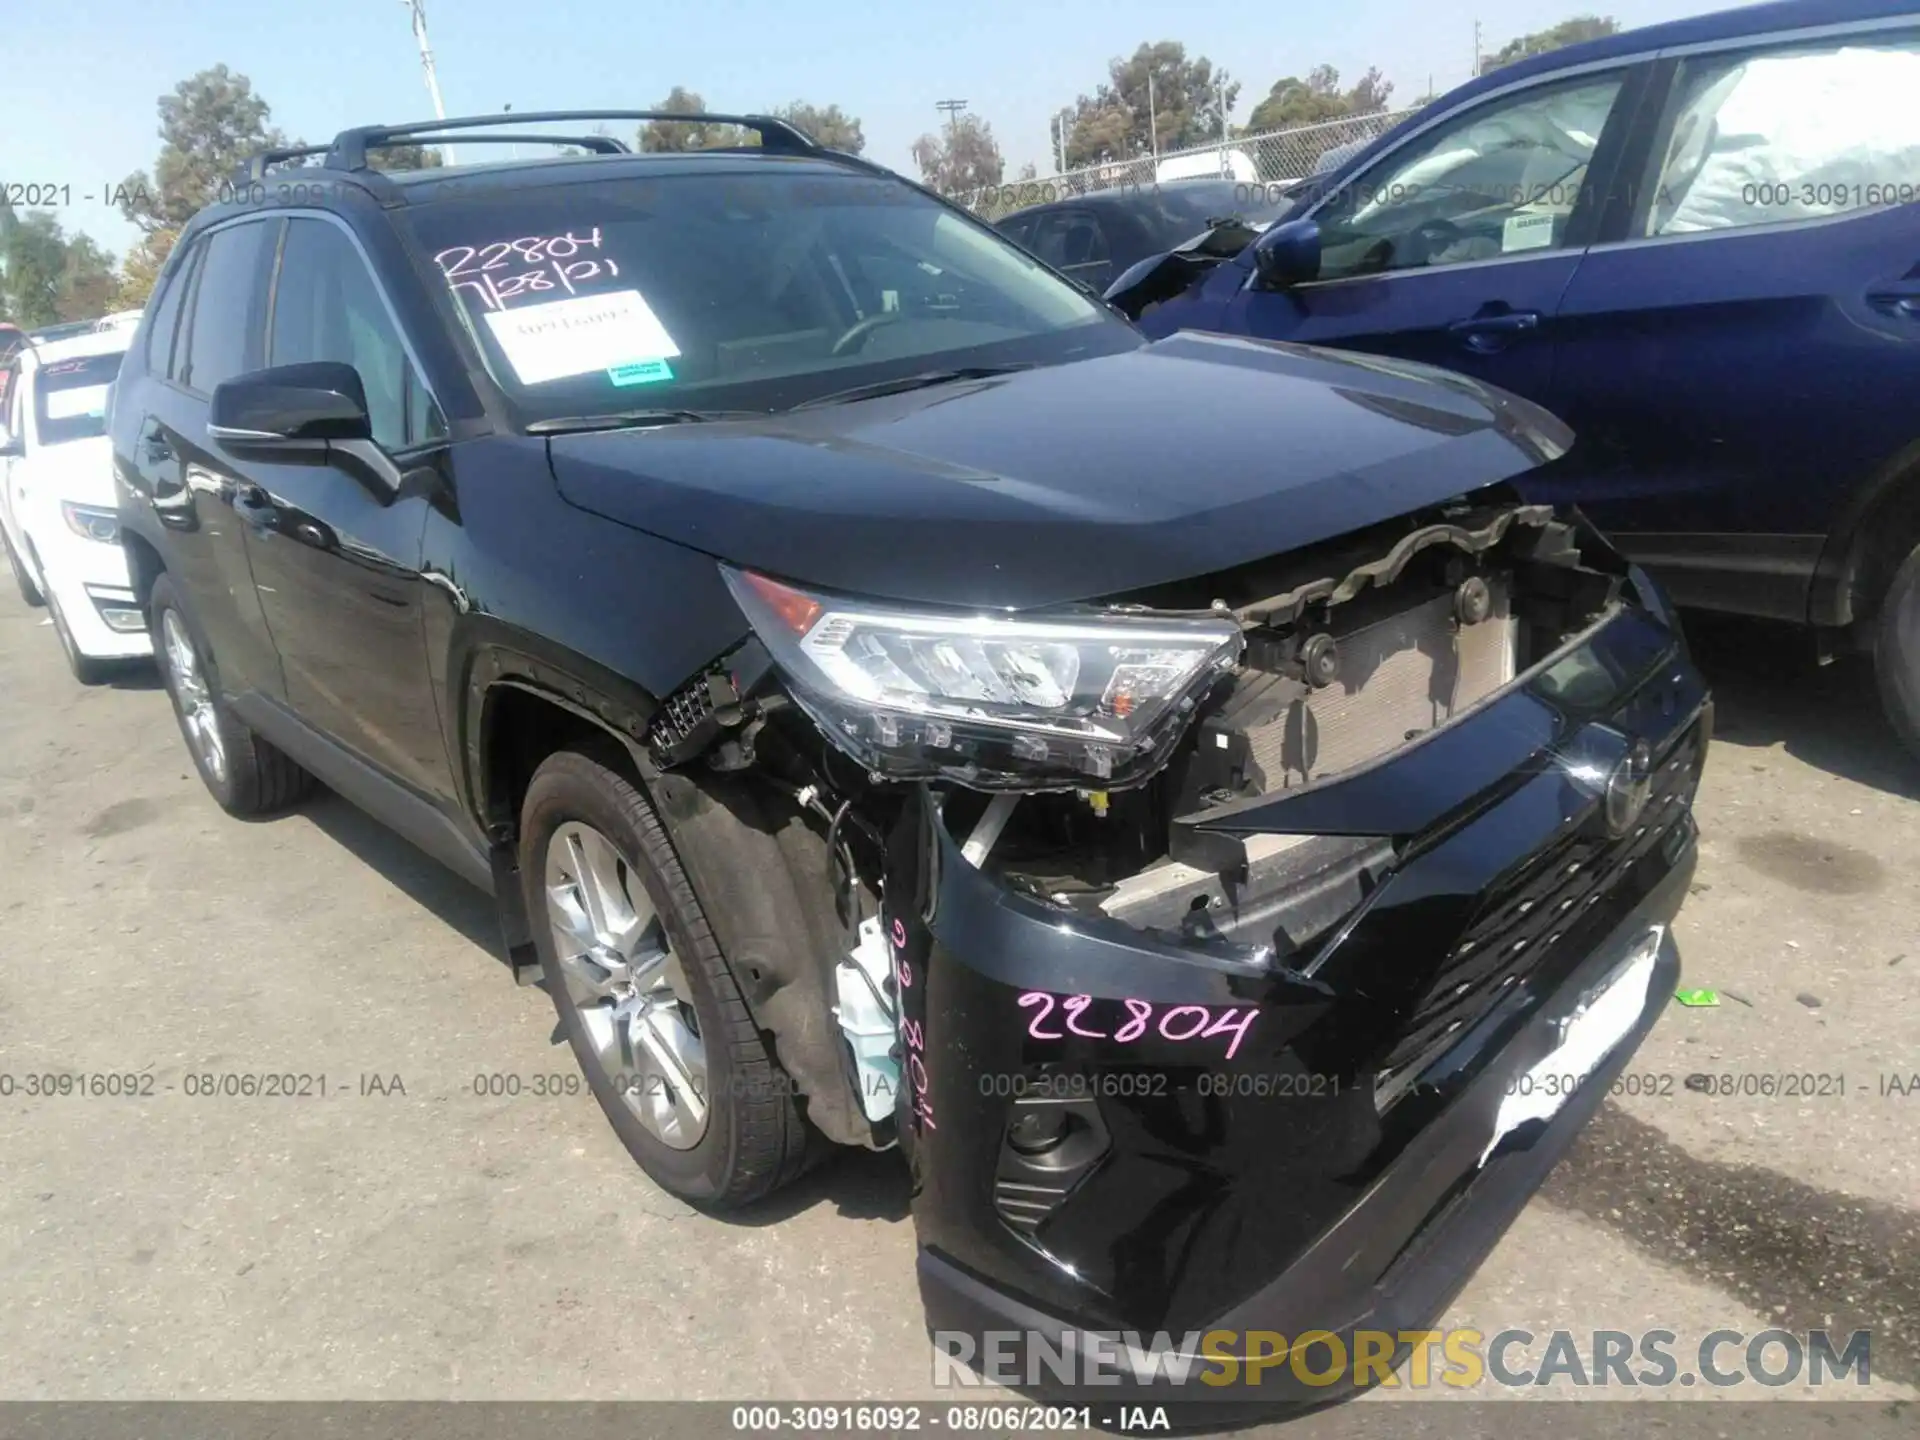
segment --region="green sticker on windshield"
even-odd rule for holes
[[[608,368],[606,373],[611,383],[616,386],[628,386],[659,382],[673,379],[673,372],[665,359],[652,359],[632,362]]]

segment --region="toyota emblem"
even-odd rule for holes
[[[1623,835],[1635,824],[1645,807],[1650,794],[1652,774],[1652,757],[1650,745],[1645,739],[1636,739],[1614,769],[1605,788],[1604,804],[1607,828],[1613,836]]]

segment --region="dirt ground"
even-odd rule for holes
[[[935,1397],[917,1294],[905,1179],[894,1157],[851,1154],[749,1217],[721,1223],[667,1198],[634,1169],[589,1099],[477,1095],[477,1077],[574,1074],[543,993],[514,986],[494,951],[488,901],[333,797],[263,824],[221,815],[194,776],[164,695],[148,677],[83,690],[66,675],[51,630],[7,588],[0,602],[0,1072],[153,1075],[148,1097],[0,1097],[0,1399],[827,1399]],[[1920,769],[1899,753],[1857,664],[1816,668],[1791,634],[1723,622],[1695,630],[1721,712],[1700,806],[1704,859],[1677,930],[1690,983],[1719,991],[1717,1008],[1671,1007],[1633,1064],[1646,1089],[1614,1098],[1443,1322],[1483,1330],[1675,1330],[1686,1347],[1713,1330],[1872,1330],[1870,1397],[1891,1404],[1920,1393],[1920,1093],[1899,1083],[1920,1071]],[[217,1071],[324,1076],[324,1099],[189,1095],[189,1077]],[[1750,1400],[1808,1397],[1805,1385],[1664,1391]],[[1373,1399],[1288,1431],[1348,1433]],[[1809,1097],[1740,1076],[1838,1076]]]

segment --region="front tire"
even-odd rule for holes
[[[164,575],[156,581],[148,604],[155,659],[173,704],[182,736],[207,789],[226,812],[246,819],[286,809],[306,796],[313,784],[312,776],[234,716],[220,690],[217,665],[201,632],[183,606],[170,578]]]
[[[547,989],[589,1087],[632,1157],[656,1184],[689,1203],[715,1211],[738,1208],[772,1193],[805,1168],[808,1132],[787,1080],[760,1034],[657,814],[626,777],[589,754],[564,750],[543,761],[529,785],[522,812],[519,862]]]
[[[0,548],[4,548],[16,585],[23,601],[30,607],[39,608],[44,602],[44,596],[29,578],[24,564],[6,533],[4,526],[0,526]]]

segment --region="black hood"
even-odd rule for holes
[[[562,496],[582,508],[738,564],[824,588],[888,599],[966,606],[1029,608],[1092,599],[1208,573],[1317,542],[1516,476],[1558,456],[1572,436],[1544,411],[1505,393],[1427,366],[1272,342],[1183,333],[1123,354],[758,420],[554,437],[549,449]]]

